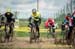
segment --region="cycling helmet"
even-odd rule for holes
[[[71,17],[71,14],[69,13],[68,12],[67,16]]]
[[[36,13],[38,11],[36,9],[32,9],[32,13]]]

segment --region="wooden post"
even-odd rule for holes
[[[37,0],[37,11],[39,11],[39,0]]]

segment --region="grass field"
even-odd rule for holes
[[[15,28],[15,30],[16,36],[23,37],[29,36],[30,28],[28,27],[18,27],[20,28]],[[48,33],[48,29],[42,28],[40,28],[40,33],[41,37],[46,37]],[[57,37],[62,37],[61,33],[61,29],[56,29],[56,33]],[[51,35],[50,34],[50,36],[51,36]]]
[[[17,37],[29,37],[29,32],[17,31],[15,33]],[[47,37],[48,32],[40,32],[40,36],[43,37]],[[61,33],[59,32],[57,33],[56,34],[57,37],[62,37]],[[51,35],[50,33],[50,37],[53,37]]]
[[[28,27],[19,27],[14,29],[16,30],[14,31],[19,31],[30,32],[30,28]],[[41,28],[40,26],[40,32],[48,32],[48,29],[44,28]],[[61,29],[56,29],[56,32],[61,32]]]
[[[53,43],[55,41],[51,39],[53,39],[50,33],[50,37],[49,35],[50,38],[49,39],[47,38],[48,30],[44,28],[41,28],[40,31],[40,37],[41,35],[40,39],[43,41],[39,43],[35,43],[31,44],[29,42],[30,33],[28,32],[30,32],[30,28],[26,27],[18,27],[20,28],[15,28],[14,32],[15,34],[16,40],[15,38],[14,42],[11,43],[10,41],[7,45],[7,43],[3,43],[2,46],[0,43],[0,49],[65,49],[69,49],[68,46],[60,44],[57,45]],[[62,40],[63,35],[61,35],[61,30],[60,29],[56,29],[56,36],[57,38],[61,38]],[[14,48],[14,47],[15,47],[16,48]]]

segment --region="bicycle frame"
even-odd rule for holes
[[[49,28],[47,38],[48,36],[49,35],[51,34],[54,39],[53,30],[52,26],[49,26],[48,30]]]
[[[5,26],[5,33],[6,31],[5,37],[5,41],[8,40],[9,41],[11,37],[11,41],[12,41],[13,35],[13,28],[12,29],[10,34],[10,27],[11,26],[12,28],[13,26],[10,25],[13,25],[13,23],[7,23]]]
[[[38,34],[37,32],[35,24],[33,24],[31,28],[31,34],[30,38],[30,42],[31,44],[33,39],[36,43]]]
[[[73,47],[75,48],[75,27],[73,27],[71,38],[72,38],[71,41]]]

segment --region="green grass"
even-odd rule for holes
[[[19,22],[19,26],[22,27],[27,27],[29,23],[29,21],[25,20],[26,21],[20,20]],[[44,21],[42,21],[40,25],[40,28],[44,28]]]
[[[29,37],[29,33],[27,32],[16,32],[16,36],[19,37]],[[48,32],[47,34],[47,32],[40,32],[40,36],[43,37],[47,37]],[[55,34],[57,35],[56,36],[60,38],[62,38],[62,36],[60,32]],[[51,35],[51,33],[49,37],[53,37]]]
[[[27,32],[28,33],[20,31],[19,32],[15,32],[17,37],[25,37],[29,36],[29,33]]]

